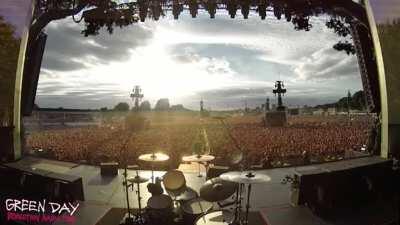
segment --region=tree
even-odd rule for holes
[[[166,111],[170,109],[169,99],[167,98],[161,98],[163,99],[159,99],[156,104],[154,109],[157,111]]]
[[[15,37],[15,30],[13,26],[6,22],[0,15],[0,124],[11,124],[12,119],[13,101],[13,95],[15,83],[15,77],[17,65],[19,50],[20,39]]]
[[[125,102],[121,102],[117,104],[114,108],[115,111],[129,111],[129,104]]]
[[[141,103],[139,107],[139,110],[142,111],[151,111],[151,105],[149,101],[145,101],[141,102]]]
[[[102,112],[104,112],[108,111],[108,108],[107,107],[104,107],[100,108],[101,113]]]
[[[187,111],[186,107],[185,109],[184,106],[182,104],[178,104],[176,105],[172,105],[170,108],[171,111]]]
[[[352,108],[359,110],[362,110],[366,108],[366,97],[364,93],[365,92],[361,90],[357,92],[352,96],[351,104]]]

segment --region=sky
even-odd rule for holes
[[[354,92],[362,89],[362,85],[356,56],[336,51],[331,47],[341,39],[325,26],[328,17],[312,18],[313,28],[309,31],[295,31],[292,24],[282,20],[277,20],[270,14],[264,22],[256,15],[251,15],[247,21],[238,16],[232,21],[225,11],[218,13],[215,20],[209,19],[209,14],[203,13],[193,20],[187,12],[177,20],[173,20],[170,14],[157,22],[150,20],[121,29],[117,28],[111,36],[103,30],[100,35],[86,38],[80,34],[83,24],[73,23],[71,19],[54,22],[47,27],[48,38],[37,93],[37,104],[41,107],[87,108],[112,107],[121,101],[132,103],[129,95],[134,85],[140,85],[143,90],[144,100],[149,100],[153,106],[159,98],[168,98],[171,104],[182,104],[189,109],[199,109],[199,100],[204,99],[206,108],[217,110],[243,108],[246,101],[249,107],[255,107],[265,102],[266,97],[270,97],[273,104],[276,99],[272,93],[275,80],[283,80],[288,90],[283,102],[288,106],[311,105],[333,102],[346,95],[348,90]]]
[[[370,0],[371,7],[372,7],[375,19],[378,24],[382,23],[391,22],[395,19],[399,19],[400,17],[400,1],[398,0]]]
[[[21,35],[24,29],[29,22],[30,18],[29,13],[31,12],[32,2],[31,0],[1,0],[0,3],[0,17],[1,17],[6,21],[13,25],[15,29],[15,36],[19,38]]]

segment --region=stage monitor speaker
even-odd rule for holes
[[[14,158],[13,154],[13,133],[14,127],[11,126],[7,127],[1,127],[0,125],[0,146],[1,144],[0,151],[0,162],[4,162],[10,160]]]
[[[332,163],[327,163],[318,165],[314,165],[310,168],[304,170],[298,169],[295,175],[299,176],[299,191],[298,204],[302,205],[306,205],[316,214],[325,218],[337,215],[339,213],[361,207],[366,204],[393,192],[391,180],[392,182],[394,175],[392,168],[392,161],[388,160],[378,159],[378,157],[366,157],[368,158],[355,159]]]
[[[9,163],[5,164],[0,164],[0,179],[3,183],[0,187],[0,193],[2,190],[17,193],[21,196],[34,199],[40,199],[44,198],[56,200],[66,200],[70,201],[79,200],[84,201],[84,195],[82,177],[71,175],[53,172],[47,170],[35,169],[16,163]]]
[[[41,66],[47,38],[46,34],[42,32],[39,35],[36,41],[34,41],[30,49],[27,50],[27,57],[25,60],[24,73],[23,71],[22,94],[21,99],[22,115],[27,116],[31,115],[34,105],[36,94],[39,77]]]

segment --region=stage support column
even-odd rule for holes
[[[381,120],[382,124],[381,137],[381,157],[386,158],[393,156],[399,158],[400,156],[400,74],[400,70],[398,64],[398,55],[400,58],[400,46],[397,41],[393,42],[393,37],[398,36],[396,32],[400,32],[400,30],[395,30],[391,24],[394,18],[387,17],[392,9],[398,9],[400,5],[400,2],[396,3],[392,1],[380,0],[365,0],[365,4],[374,44],[378,71],[381,100]],[[400,20],[400,16],[396,18]],[[400,9],[398,13],[400,14]]]
[[[1,24],[2,28],[0,35],[7,43],[0,43],[0,48],[4,48],[5,55],[1,55],[0,63],[4,66],[1,71],[0,89],[0,144],[0,161],[9,161],[18,160],[21,156],[22,152],[21,145],[21,93],[23,70],[25,59],[25,53],[27,45],[28,33],[33,11],[33,5],[34,1],[28,0],[2,0],[2,4],[0,4],[0,9],[4,7],[4,10],[0,10]]]

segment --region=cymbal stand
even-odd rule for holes
[[[245,224],[247,225],[248,223],[248,217],[250,205],[250,201],[251,187],[251,183],[248,184],[247,196],[246,211],[244,223]]]
[[[248,183],[247,190],[247,197],[246,208],[245,217],[243,223],[247,225],[248,223],[248,217],[250,205],[251,186],[251,183]],[[251,172],[250,172],[246,174],[246,177],[251,178],[255,177],[255,175]]]
[[[140,194],[140,183],[137,183],[137,191],[136,191],[138,198],[138,210],[139,210],[135,220],[136,224],[145,224],[144,218],[142,214],[141,200],[142,198]],[[136,176],[139,177],[138,171],[136,171]],[[132,190],[133,188],[133,182],[132,184]]]
[[[240,183],[237,190],[235,203],[234,216],[234,220],[229,224],[232,225],[240,225],[242,221],[242,201],[242,193],[244,189],[244,184]]]
[[[129,194],[128,190],[131,184],[128,184],[127,177],[127,167],[125,164],[124,173],[124,179],[123,184],[125,187],[126,194],[127,208],[127,215],[125,217],[125,221],[123,223],[126,225],[134,225],[134,221],[132,215],[130,207],[129,198]]]

